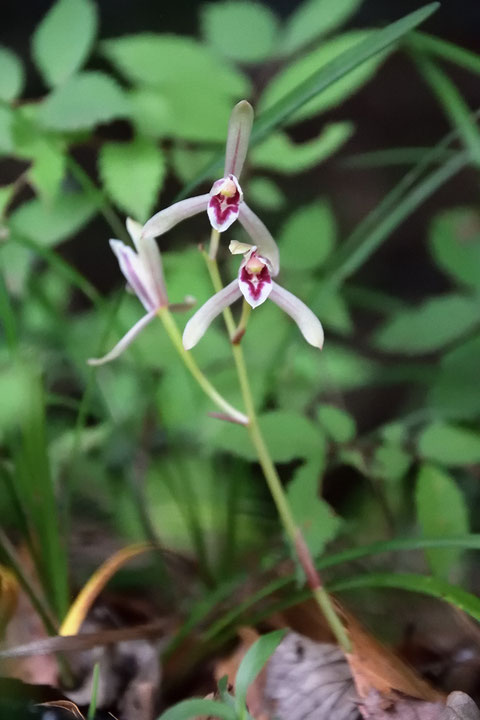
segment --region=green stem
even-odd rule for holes
[[[185,365],[193,377],[208,397],[230,417],[237,422],[243,425],[248,424],[248,418],[229,403],[225,399],[213,386],[200,369],[190,352],[186,351],[183,345],[182,338],[177,326],[167,307],[159,309],[158,314],[171,341]]]
[[[256,412],[243,350],[240,344],[232,344],[232,350],[245,407],[249,421],[247,427],[251,441],[257,453],[258,460],[278,512],[281,522],[288,537],[292,548],[298,559],[305,574],[306,579],[314,597],[342,649],[346,652],[351,651],[351,644],[346,631],[334,608],[332,601],[324,588],[319,574],[315,567],[312,557],[300,529],[297,525],[293,516],[282,484],[263,437]],[[216,260],[211,258],[211,253],[205,257],[215,291],[219,292],[223,286]],[[224,312],[224,319],[231,339],[236,335],[235,323],[231,312],[228,307]],[[217,231],[213,230],[212,239],[215,243]]]

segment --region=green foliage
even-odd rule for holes
[[[449,466],[460,466],[480,462],[480,435],[468,429],[446,423],[436,422],[425,427],[418,440],[418,449],[423,458]]]
[[[341,526],[341,521],[334,513],[332,509],[319,495],[322,469],[317,462],[310,462],[303,465],[295,471],[294,475],[288,486],[287,497],[294,517],[303,534],[304,538],[313,557],[319,556],[324,550],[327,543],[334,539],[337,535]]]
[[[315,268],[322,265],[333,249],[336,238],[336,230],[334,217],[330,207],[326,201],[316,201],[310,205],[296,210],[289,218],[283,227],[278,239],[282,256],[282,261],[289,269],[301,271]]]
[[[106,143],[102,146],[99,157],[99,166],[103,183],[112,200],[128,214],[137,220],[145,222],[154,207],[165,177],[166,171],[164,156],[155,143],[139,137],[128,143]]]
[[[7,48],[0,46],[0,100],[9,102],[15,99],[21,94],[25,80],[23,67],[21,62],[15,54]]]
[[[280,188],[274,181],[266,177],[258,176],[251,179],[248,185],[248,194],[249,200],[252,205],[257,205],[266,210],[278,210],[284,205],[286,200],[284,195]]]
[[[157,720],[190,720],[202,715],[215,717],[221,720],[236,720],[237,716],[233,708],[220,701],[205,699],[189,699],[181,702],[166,710]]]
[[[100,72],[85,72],[73,76],[47,96],[38,110],[38,119],[47,129],[71,131],[91,128],[98,124],[107,122],[128,115],[128,104],[124,93],[119,84],[110,76]]]
[[[436,216],[430,228],[430,246],[432,254],[437,264],[456,281],[476,289],[480,289],[480,218],[478,212],[472,208],[457,208],[445,211]]]
[[[464,335],[478,324],[479,302],[475,299],[455,294],[451,294],[430,299],[426,301],[416,309],[409,309],[398,313],[382,327],[375,337],[375,344],[378,348],[390,352],[399,352],[407,354],[432,352],[441,348]]]
[[[260,672],[274,652],[286,634],[286,630],[283,629],[274,631],[260,637],[248,650],[241,662],[236,675],[235,688],[236,704],[238,709],[243,708],[246,701],[248,687],[252,684]]]
[[[89,55],[96,35],[97,27],[97,8],[91,0],[57,0],[37,27],[32,39],[32,52],[34,60],[46,83],[50,86],[57,86],[62,84],[81,68]]]
[[[472,392],[478,381],[478,359],[480,355],[480,337],[470,339],[443,355],[438,369],[434,376],[428,392],[428,404],[435,410],[445,416],[469,418],[480,414],[480,397],[478,392]]]
[[[306,81],[315,73],[328,66],[331,62],[340,58],[342,54],[355,48],[359,48],[361,44],[372,38],[372,34],[365,31],[353,31],[322,43],[317,49],[291,63],[272,80],[261,97],[260,110],[268,110],[297,87]],[[309,118],[327,110],[342,102],[359,89],[371,78],[385,57],[385,53],[381,53],[358,65],[341,79],[319,93],[317,97],[304,104],[302,108],[293,114],[289,122],[295,122]]]
[[[54,202],[47,204],[38,199],[33,199],[24,204],[12,213],[9,219],[9,225],[12,233],[25,236],[41,246],[53,246],[70,237],[89,221],[96,209],[90,198],[80,193],[65,193],[58,197]]]
[[[418,520],[424,535],[432,537],[455,537],[467,534],[469,530],[467,507],[462,493],[452,477],[434,466],[430,465],[423,465],[420,469],[418,476],[415,497]],[[461,551],[454,548],[432,549],[426,551],[427,558],[432,572],[438,578],[448,580],[452,570],[456,568],[461,556]]]
[[[354,418],[343,409],[330,405],[322,404],[317,411],[319,421],[327,434],[334,442],[341,443],[346,443],[352,441],[356,434],[356,424]]]
[[[14,149],[14,145],[12,131],[12,127],[14,116],[13,111],[6,107],[0,106],[0,155],[11,155]]]
[[[208,3],[204,6],[201,16],[201,23],[202,31],[206,41],[221,55],[239,62],[258,62],[268,57],[275,48],[277,33],[277,20],[273,13],[265,6],[248,0],[227,0],[227,2]]]
[[[298,9],[293,12],[286,24],[282,46],[282,50],[286,53],[292,53],[309,43],[332,31],[345,22],[352,15],[356,12],[363,0],[305,0]]]

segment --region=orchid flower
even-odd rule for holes
[[[161,308],[168,306],[168,301],[161,258],[156,242],[151,238],[142,237],[142,226],[128,217],[126,224],[130,236],[135,246],[137,252],[119,240],[111,239],[110,245],[118,260],[121,270],[127,281],[129,287],[137,296],[147,312],[127,333],[109,353],[100,359],[88,359],[89,365],[100,365],[108,362],[118,357],[132,342],[156,315]]]
[[[238,219],[260,251],[270,258],[275,272],[278,272],[278,250],[272,237],[261,221],[243,200],[243,194],[239,179],[246,157],[253,120],[253,109],[249,102],[244,99],[234,107],[230,119],[228,129],[223,177],[215,181],[209,193],[180,201],[161,211],[148,220],[143,229],[143,237],[152,238],[162,235],[182,220],[206,211],[212,228],[220,233],[225,231]]]
[[[229,248],[233,254],[243,254],[244,256],[236,279],[209,299],[188,321],[183,334],[183,342],[185,349],[189,350],[195,346],[204,334],[214,319],[226,308],[242,296],[253,309],[269,298],[294,319],[307,342],[321,349],[323,345],[324,335],[321,323],[311,310],[297,297],[274,282],[271,277],[275,275],[270,259],[259,254],[258,247],[232,241]]]

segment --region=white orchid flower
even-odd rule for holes
[[[232,241],[229,248],[233,254],[245,254],[240,266],[238,276],[235,280],[213,296],[196,312],[188,322],[183,333],[183,342],[185,349],[189,350],[195,346],[204,334],[214,319],[226,308],[242,296],[254,308],[263,303],[268,297],[296,322],[306,341],[312,345],[321,349],[323,345],[324,335],[321,323],[311,310],[297,297],[273,281],[272,277],[275,273],[269,258],[261,255],[256,247]]]
[[[111,239],[110,245],[118,260],[121,270],[127,281],[129,287],[137,296],[147,312],[127,333],[109,353],[100,359],[93,358],[88,360],[89,365],[100,365],[108,362],[120,356],[124,351],[156,315],[161,308],[168,306],[168,301],[160,253],[156,242],[151,238],[142,237],[142,226],[128,217],[126,225],[137,252],[119,240]]]
[[[246,157],[253,120],[253,107],[244,99],[234,107],[229,122],[225,158],[225,165],[223,177],[215,181],[209,193],[180,201],[159,212],[147,221],[143,229],[143,235],[147,238],[157,237],[165,233],[182,220],[206,211],[212,228],[220,232],[226,231],[237,219],[263,254],[271,259],[272,265],[278,272],[278,251],[275,242],[262,222],[244,201],[239,179]]]

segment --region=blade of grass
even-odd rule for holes
[[[390,46],[423,22],[439,8],[439,2],[433,2],[415,11],[379,30],[372,36],[346,51],[320,69],[274,105],[259,116],[253,126],[251,137],[251,145],[258,143],[307,102],[362,63]],[[208,178],[218,168],[223,165],[223,152],[217,155],[183,190],[179,198],[187,197],[195,187]]]
[[[473,52],[441,38],[432,36],[418,31],[413,33],[410,40],[414,46],[421,50],[453,63],[458,66],[471,71],[480,75],[480,56]]]
[[[3,326],[6,340],[9,351],[13,355],[18,346],[18,336],[15,315],[5,281],[3,274],[0,273],[0,316]]]
[[[96,662],[93,669],[92,684],[92,690],[90,703],[87,715],[87,720],[95,720],[97,704],[97,699],[99,678],[100,666],[99,662]]]
[[[421,73],[437,97],[451,123],[458,131],[466,150],[470,153],[472,161],[476,166],[480,168],[480,133],[477,125],[472,117],[471,112],[455,85],[438,67],[421,53],[413,52],[414,59]]]
[[[432,147],[427,147],[413,146],[409,147],[389,148],[387,149],[355,154],[341,161],[341,166],[356,169],[372,168],[396,166],[411,165],[415,165],[424,160],[431,153]],[[451,150],[446,150],[438,160],[434,158],[430,160],[431,164],[450,158],[455,151]]]

